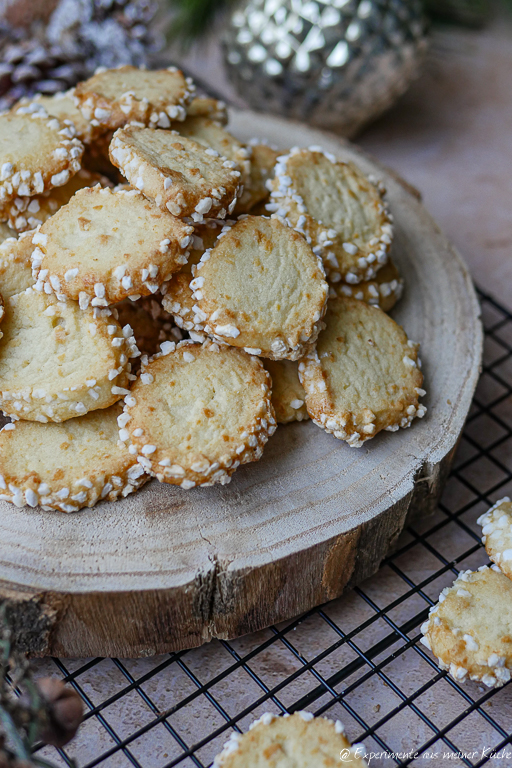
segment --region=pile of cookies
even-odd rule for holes
[[[460,572],[452,587],[445,588],[441,593],[438,603],[431,608],[428,619],[421,627],[422,635],[421,642],[437,657],[440,668],[447,671],[458,682],[469,680],[480,681],[488,687],[500,687],[511,680],[512,660],[512,502],[508,496],[500,500],[478,519],[477,523],[482,526],[482,541],[493,565]]]
[[[258,460],[278,423],[312,419],[319,428],[358,448],[384,430],[393,432],[425,414],[418,347],[387,313],[401,296],[402,280],[390,257],[394,226],[379,182],[316,146],[281,153],[261,140],[243,144],[227,131],[224,104],[196,96],[194,84],[175,68],[151,72],[126,66],[99,72],[70,92],[22,101],[0,117],[0,293],[3,299],[0,348],[0,408],[10,420],[0,433],[0,497],[16,504],[70,512],[130,494],[152,477],[185,489],[228,482],[239,465]]]

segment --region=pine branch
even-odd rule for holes
[[[211,29],[217,17],[227,10],[234,7],[238,0],[167,0],[172,16],[171,26],[169,36],[173,40],[178,41],[184,45],[188,45],[195,39]]]

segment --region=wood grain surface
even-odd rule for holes
[[[407,430],[381,434],[360,449],[352,449],[309,422],[281,426],[266,447],[263,459],[236,472],[230,485],[186,491],[154,482],[121,502],[104,504],[72,515],[16,507],[0,501],[0,601],[6,601],[21,646],[34,655],[88,656],[93,655],[144,656],[198,645],[215,637],[231,638],[281,621],[341,594],[343,589],[371,575],[398,538],[408,516],[427,514],[437,500],[464,424],[478,376],[483,341],[478,306],[468,270],[406,184],[349,144],[310,128],[268,116],[239,112],[232,115],[231,129],[240,139],[265,138],[282,148],[320,144],[344,159],[348,158],[385,181],[397,229],[392,254],[406,281],[405,295],[392,314],[414,340],[421,343],[428,415]]]

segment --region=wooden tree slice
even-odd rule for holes
[[[409,429],[380,435],[360,449],[352,449],[309,422],[281,426],[266,447],[262,461],[238,470],[230,485],[186,491],[153,482],[123,502],[108,503],[71,515],[16,507],[0,502],[0,600],[7,600],[21,645],[34,654],[143,656],[195,646],[216,637],[231,638],[289,618],[332,598],[372,574],[401,533],[409,513],[426,514],[436,502],[467,416],[479,371],[482,341],[478,302],[466,267],[417,199],[400,180],[353,147],[329,135],[277,118],[242,112],[233,114],[232,130],[241,140],[263,137],[283,148],[320,144],[343,159],[349,158],[385,181],[396,226],[393,256],[405,278],[405,294],[393,314],[412,339],[420,341],[429,414]]]

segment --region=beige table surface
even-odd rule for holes
[[[502,22],[483,32],[452,31],[435,35],[425,72],[395,108],[364,132],[357,140],[365,149],[390,166],[419,189],[429,210],[469,263],[478,284],[511,308],[512,252],[512,29]],[[202,696],[170,720],[189,745],[223,723],[222,718]],[[195,688],[176,663],[144,686],[160,709],[167,709]],[[350,703],[371,722],[399,703],[387,684],[374,678],[350,696]],[[157,768],[181,752],[161,725],[129,747],[146,768]],[[153,717],[135,691],[105,710],[104,715],[122,737],[128,735]],[[126,679],[109,659],[80,676],[80,683],[96,705],[126,685]],[[242,670],[215,686],[212,693],[232,715],[258,697],[258,688]],[[420,720],[404,716],[392,719],[381,731],[393,749],[407,751],[428,739],[430,732]],[[465,706],[443,681],[425,693],[417,703],[439,726],[451,719]],[[275,647],[254,659],[253,668],[271,687],[301,666],[285,647]],[[83,765],[114,744],[102,726],[94,719],[89,719],[68,751]],[[432,676],[432,672],[411,650],[386,667],[386,671],[403,690],[412,692]],[[186,655],[186,663],[204,683],[233,661],[219,643],[213,643]],[[325,623],[316,618],[303,622],[293,633],[292,640],[306,658],[311,658],[336,639]],[[369,607],[351,592],[325,609],[347,632],[371,615]],[[214,45],[183,58],[189,69],[229,93],[218,64],[220,57]],[[363,585],[366,593],[382,606],[405,591],[404,583],[388,566]],[[491,743],[492,734],[483,719],[472,715],[452,733],[461,749],[478,749]],[[422,548],[412,559],[404,557],[401,565],[416,584],[440,566],[438,561]],[[449,558],[469,547],[467,538],[455,524],[432,542]],[[483,706],[509,728],[512,714],[512,685]],[[302,677],[283,691],[282,703],[293,702],[317,683],[310,674],[306,683]],[[326,677],[346,661],[349,652],[345,646],[317,667]],[[268,631],[236,640],[231,644],[241,655],[271,636]],[[126,667],[135,677],[146,673],[162,662],[161,658],[126,662]],[[415,599],[392,611],[393,620],[402,621],[425,604]],[[359,639],[366,647],[390,630],[380,621]],[[328,714],[341,717],[353,739],[362,729],[338,706]],[[116,768],[130,765],[128,758],[119,752],[100,765]],[[449,575],[435,581],[427,590],[433,599],[453,579]],[[198,752],[206,766],[224,739],[220,739]],[[428,761],[422,758],[415,765],[463,765],[459,760]],[[52,661],[36,662],[39,673],[56,673]],[[486,561],[480,550],[463,565],[472,568]],[[450,502],[459,502],[460,486],[449,487]],[[475,521],[480,509],[473,509],[467,521],[476,530]],[[375,760],[371,766],[392,766],[392,760]],[[492,760],[494,767],[506,768],[510,761]],[[248,715],[239,724],[244,729],[252,719]],[[71,661],[67,667],[77,669],[81,661]],[[266,705],[254,715],[276,707]],[[327,700],[325,696],[315,704],[315,709]],[[367,739],[367,747],[375,749],[376,745]],[[189,759],[179,766],[193,766]],[[54,750],[45,753],[55,759]],[[473,682],[473,695],[479,695]]]

